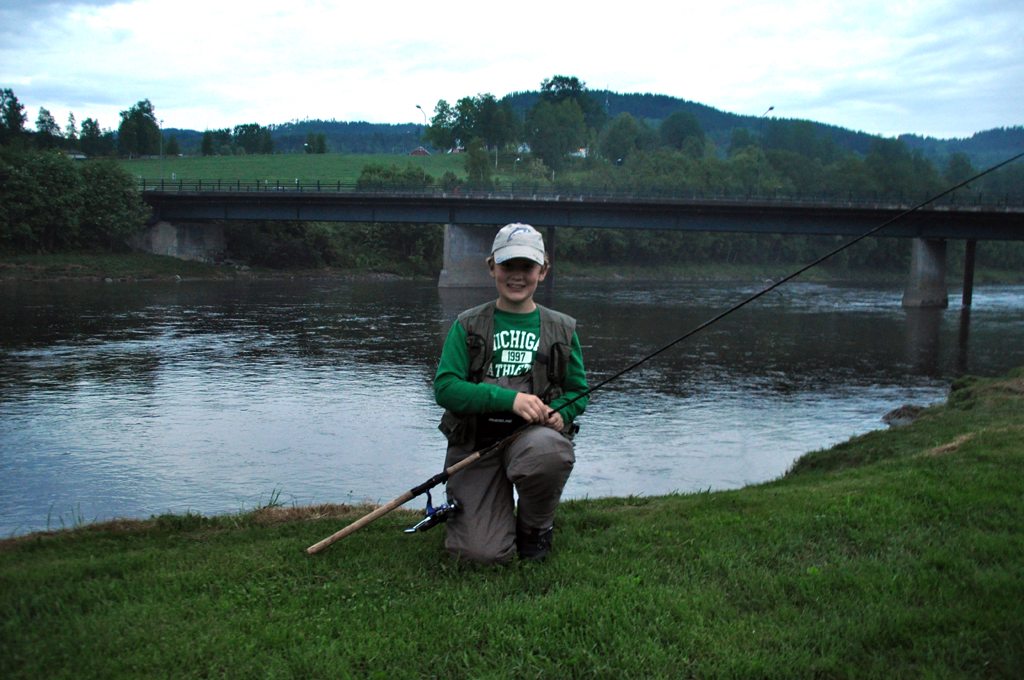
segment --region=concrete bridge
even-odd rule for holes
[[[496,229],[510,222],[524,222],[546,228],[551,253],[557,227],[583,227],[857,236],[915,206],[913,201],[828,197],[816,199],[779,200],[774,198],[663,197],[542,194],[518,191],[456,193],[443,191],[354,191],[339,184],[283,184],[231,182],[179,183],[143,186],[144,199],[154,208],[155,225],[136,237],[135,246],[143,250],[200,260],[204,251],[223,247],[223,236],[215,220],[277,220],[445,224],[444,263],[438,286],[452,288],[493,285],[480,263],[488,255]],[[1024,240],[1024,204],[958,204],[955,196],[939,204],[930,205],[884,229],[878,236],[914,239],[910,278],[902,304],[909,307],[945,307],[949,303],[945,278],[946,239],[968,240],[966,275],[973,276],[973,245],[978,240]],[[965,280],[965,290],[973,284]]]

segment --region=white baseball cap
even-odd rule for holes
[[[511,223],[502,228],[497,234],[494,240],[491,253],[496,263],[501,263],[516,258],[526,258],[543,266],[545,249],[542,235],[530,225],[519,223]]]

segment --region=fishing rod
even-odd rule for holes
[[[695,327],[691,330],[631,364],[549,412],[549,417],[586,396],[591,394],[683,341],[735,312],[828,259],[926,206],[1000,168],[1024,157],[1022,152],[969,178],[926,200],[904,211],[822,256]],[[513,442],[532,424],[528,422],[503,439],[470,455],[332,535],[306,549],[307,554],[315,554],[376,520],[437,485],[444,483],[455,473],[472,465],[485,456]],[[444,505],[435,511],[443,513],[452,510]],[[428,512],[428,520],[435,513]],[[444,521],[439,517],[436,521]]]

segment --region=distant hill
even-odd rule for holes
[[[397,124],[311,120],[296,120],[284,124],[268,125],[277,151],[286,153],[301,152],[308,132],[325,133],[330,152],[369,154],[407,154],[419,145],[423,126],[415,123]],[[590,94],[605,106],[610,119],[625,112],[656,126],[676,110],[692,113],[715,144],[724,151],[728,147],[734,128],[746,128],[756,133],[763,122],[758,115],[744,115],[727,112],[700,103],[666,95],[645,93],[624,94],[606,90],[589,90]],[[919,149],[938,167],[942,167],[951,153],[962,152],[968,155],[976,168],[987,167],[1024,150],[1024,125],[983,131],[964,139],[939,139],[906,133],[899,137],[912,149]],[[820,135],[829,137],[840,147],[862,155],[868,153],[876,135],[808,120]],[[174,134],[185,152],[198,150],[202,135],[200,131],[170,128],[164,131],[167,136]],[[539,100],[539,91],[525,91],[508,94],[513,110],[522,115]]]
[[[420,138],[423,128],[423,124],[379,124],[360,121],[352,122],[318,120],[314,119],[267,125],[274,143],[275,151],[285,153],[302,153],[308,132],[323,133],[327,139],[329,152],[337,153],[364,154],[408,154],[420,145]],[[195,130],[167,128],[163,132],[168,139],[172,133],[185,153],[198,153],[203,133]]]
[[[590,94],[606,107],[609,119],[624,113],[647,120],[648,124],[658,125],[673,112],[679,111],[691,113],[697,118],[706,134],[722,149],[728,148],[733,129],[743,127],[757,133],[760,120],[758,115],[743,115],[726,112],[703,104],[666,95],[643,93],[623,94],[605,90],[589,90]],[[867,153],[874,135],[826,124],[811,121],[820,135],[828,134],[838,146],[863,154]],[[539,98],[539,92],[515,92],[509,96],[513,109],[522,114],[534,105]]]
[[[980,169],[992,166],[1024,150],[1024,126],[1014,126],[1009,128],[1001,127],[976,133],[969,138],[959,139],[939,139],[910,134],[899,135],[901,139],[912,149],[921,149],[927,158],[941,165],[951,153],[960,152],[967,154],[976,168]]]

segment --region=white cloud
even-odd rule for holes
[[[95,117],[113,126],[119,111],[148,96],[168,126],[201,128],[255,121],[267,123],[306,117],[395,122],[422,121],[416,103],[429,110],[438,101],[488,91],[498,95],[537,87],[541,80],[556,73],[578,75],[592,87],[668,94],[755,116],[773,103],[780,117],[807,118],[888,135],[906,131],[957,137],[995,126],[1022,124],[1024,43],[1020,36],[1024,8],[1011,1],[923,0],[902,3],[782,1],[705,3],[698,6],[635,3],[626,7],[529,0],[510,7],[450,2],[443,11],[421,3],[351,4],[263,1],[201,3],[194,0],[142,0],[132,3],[52,3],[42,13],[29,3],[0,3],[6,33],[0,49],[0,84],[13,87],[25,105]]]

